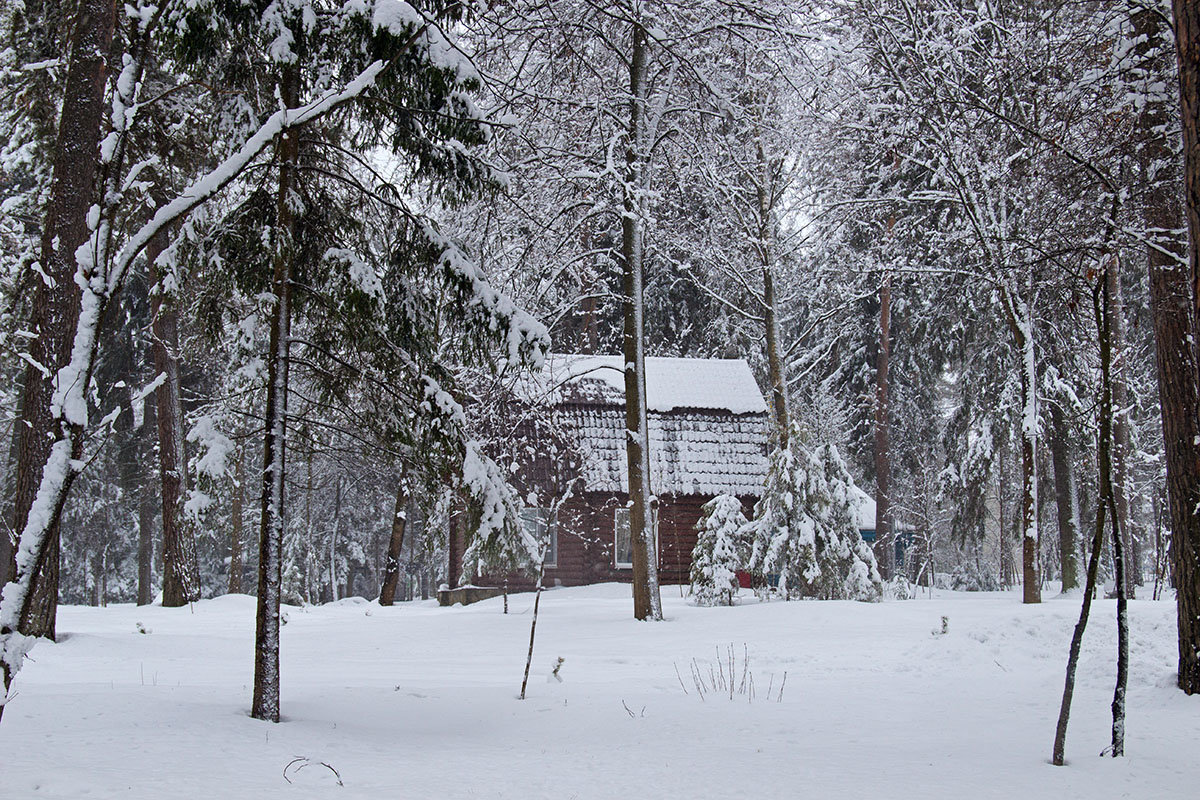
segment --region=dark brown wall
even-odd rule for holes
[[[593,492],[571,497],[558,511],[558,559],[556,567],[547,567],[544,586],[574,586],[605,582],[629,582],[632,576],[631,568],[616,568],[614,558],[614,511],[626,503],[626,495]],[[702,513],[702,506],[712,498],[706,495],[667,496],[659,497],[659,577],[662,584],[689,583],[691,556],[697,537],[696,524]],[[528,576],[508,575],[507,580],[512,590],[532,588],[534,580]],[[507,576],[480,576],[475,582],[480,585],[500,585]],[[755,498],[742,498],[748,517]]]

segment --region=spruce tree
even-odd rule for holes
[[[753,540],[750,567],[763,573],[778,573],[780,589],[788,600],[801,598],[879,600],[883,589],[874,557],[859,535],[852,509],[852,481],[836,448],[828,444],[813,452],[802,444],[804,436],[794,424],[786,446],[772,454],[766,488],[755,509],[755,519],[746,527]]]
[[[696,526],[698,532],[697,541],[692,553],[691,589],[698,605],[709,606],[721,604],[732,605],[739,587],[736,571],[744,564],[749,549],[744,530],[747,524],[740,500],[730,495],[721,493],[702,506],[703,513]]]

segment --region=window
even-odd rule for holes
[[[629,507],[621,507],[614,510],[614,564],[617,569],[632,569],[633,556],[631,534],[630,511]],[[655,536],[655,545],[656,553],[660,551],[659,543],[658,512],[657,502],[651,505],[651,523]]]
[[[546,542],[545,566],[550,568],[557,567],[557,528],[552,519],[550,509],[546,508],[525,508],[520,513],[521,527],[538,542]]]

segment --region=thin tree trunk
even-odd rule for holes
[[[1062,583],[1063,592],[1079,588],[1079,512],[1074,469],[1069,450],[1069,432],[1064,412],[1059,402],[1050,402],[1051,427],[1050,432],[1050,446],[1055,485]]]
[[[1058,766],[1064,765],[1065,740],[1069,719],[1082,638],[1088,622],[1092,600],[1095,593],[1098,569],[1104,534],[1106,506],[1102,503],[1097,506],[1097,514],[1081,607],[1080,616],[1075,627],[1069,649],[1065,682],[1052,753],[1052,763]]]
[[[540,603],[540,596],[542,592],[545,566],[545,553],[543,552],[539,569],[535,593],[535,600],[532,614],[528,652],[519,698],[521,700],[525,700],[528,680],[534,651],[535,635]]]
[[[30,343],[31,362],[25,369],[20,419],[16,425],[21,433],[15,488],[12,530],[24,531],[50,453],[54,423],[50,408],[54,377],[68,362],[80,313],[81,291],[75,280],[77,268],[75,252],[88,238],[87,213],[94,201],[108,57],[114,34],[116,4],[111,0],[81,0],[76,15],[74,37],[62,103],[62,113],[56,141],[53,173],[46,218],[42,230],[40,267],[46,278],[36,282],[30,323],[35,336]],[[59,523],[56,515],[47,533],[46,552],[40,563],[20,627],[22,634],[54,638],[59,576]]]
[[[757,182],[758,228],[757,233],[759,257],[763,278],[763,306],[767,355],[772,404],[780,449],[787,449],[790,432],[790,414],[785,369],[783,361],[778,303],[774,279],[775,257],[774,247],[776,224],[772,186],[771,167],[760,139],[756,147],[760,173]]]
[[[160,505],[161,494],[156,486],[159,482],[152,480],[146,469],[140,469],[139,514],[137,605],[148,605],[153,601],[154,525],[156,506]],[[143,463],[150,463],[154,444],[157,438],[156,402],[147,396],[143,401],[143,421],[139,433],[139,447]]]
[[[630,69],[631,102],[625,173],[622,256],[624,279],[624,325],[623,350],[625,365],[626,439],[631,541],[633,556],[632,582],[635,620],[662,619],[661,600],[658,581],[654,532],[650,523],[652,495],[649,484],[649,434],[645,390],[644,307],[643,291],[644,251],[644,186],[649,155],[646,126],[648,38],[640,22],[632,25]]]
[[[399,577],[400,567],[399,563],[403,547],[406,524],[406,511],[407,495],[405,489],[405,474],[402,469],[397,485],[390,540],[386,558],[384,578],[379,599],[380,605],[389,606],[394,604]]]
[[[1200,693],[1200,450],[1194,443],[1200,440],[1200,403],[1198,397],[1195,337],[1197,330],[1196,282],[1200,280],[1200,5],[1192,0],[1173,0],[1184,145],[1184,190],[1188,234],[1190,275],[1186,275],[1173,261],[1175,241],[1164,242],[1165,253],[1150,252],[1151,294],[1154,315],[1172,529],[1171,554],[1172,580],[1176,590],[1179,658],[1178,680],[1180,688],[1188,694]],[[1147,213],[1166,224],[1148,226],[1152,230],[1170,230],[1178,226],[1178,207],[1173,186],[1155,183],[1150,191]],[[1145,157],[1163,156],[1162,164],[1174,161],[1169,147],[1156,136],[1149,137],[1158,146]],[[1142,129],[1156,132],[1153,122],[1165,122],[1165,112],[1154,118],[1155,109],[1147,109]]]
[[[1126,598],[1134,598],[1137,584],[1141,582],[1141,567],[1131,557],[1136,534],[1131,523],[1128,458],[1131,451],[1131,444],[1127,382],[1125,331],[1122,287],[1118,270],[1111,268],[1107,270],[1108,284],[1105,294],[1113,355],[1112,360],[1113,428],[1113,492],[1116,508],[1115,517],[1122,535],[1122,548],[1125,558],[1122,584]]]
[[[340,532],[340,523],[343,486],[340,472],[336,479],[332,526],[330,536],[328,556],[328,576],[330,592],[330,602],[339,600],[337,573],[337,560],[336,556],[338,539]],[[311,495],[311,471],[310,473],[310,497]]]
[[[179,607],[199,599],[199,580],[194,530],[183,512],[187,489],[187,467],[184,448],[179,359],[178,316],[175,297],[165,290],[155,261],[170,242],[165,228],[147,246],[147,259],[151,266],[153,318],[151,344],[156,373],[165,377],[156,390],[159,465],[162,494],[163,580],[163,607]]]
[[[1037,398],[1037,377],[1033,319],[1029,300],[1020,298],[1014,286],[1005,286],[1001,292],[1001,301],[1008,318],[1019,358],[1019,379],[1021,406],[1021,464],[1022,468],[1021,531],[1023,603],[1041,603],[1041,593],[1038,566],[1039,534],[1037,512],[1038,477],[1036,456],[1039,438],[1039,421]]]
[[[268,378],[265,421],[255,652],[255,674],[251,716],[278,723],[280,710],[279,683],[279,641],[284,513],[285,458],[292,278],[294,263],[294,218],[290,201],[299,151],[299,131],[290,128],[281,135],[278,154],[279,180],[277,197],[272,286],[275,300],[273,309],[268,357]],[[299,66],[293,64],[284,68],[279,86],[281,100],[287,108],[297,107],[299,94]]]
[[[1115,374],[1113,352],[1120,312],[1116,310],[1116,299],[1113,295],[1112,275],[1118,268],[1114,257],[1107,260],[1095,304],[1101,365],[1100,446],[1099,460],[1101,493],[1100,504],[1106,504],[1112,518],[1111,535],[1117,608],[1118,647],[1117,678],[1111,709],[1113,717],[1111,751],[1113,758],[1124,755],[1125,704],[1128,669],[1128,622],[1123,534],[1117,499],[1115,454],[1120,448],[1115,418],[1125,410],[1115,407],[1117,378]]]
[[[242,594],[243,552],[244,535],[243,530],[243,508],[245,492],[245,475],[243,446],[239,445],[235,470],[233,493],[231,504],[231,550],[228,583],[228,593],[233,594]]]
[[[879,288],[880,311],[879,316],[879,338],[876,369],[876,384],[874,416],[874,456],[877,488],[875,525],[876,535],[874,546],[875,555],[879,568],[885,579],[892,577],[893,556],[890,505],[889,401],[890,324],[891,306],[891,273],[887,272]]]

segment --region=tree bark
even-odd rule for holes
[[[763,306],[767,355],[773,413],[780,449],[787,449],[790,432],[790,413],[785,369],[783,359],[778,307],[774,278],[775,256],[774,242],[776,230],[774,207],[775,202],[772,190],[771,166],[760,140],[756,149],[760,172],[757,182],[758,242],[759,259],[763,277]]]
[[[153,319],[151,345],[156,373],[165,377],[155,391],[162,509],[163,570],[163,607],[180,607],[199,599],[200,590],[194,530],[183,512],[187,489],[187,468],[184,447],[179,359],[178,314],[173,290],[168,288],[156,265],[156,260],[169,244],[169,234],[165,228],[147,246],[147,259],[151,267]]]
[[[889,401],[890,325],[891,303],[891,276],[889,271],[884,277],[879,289],[880,310],[879,315],[879,338],[876,369],[876,392],[874,414],[874,456],[877,487],[875,525],[876,536],[873,548],[879,569],[885,580],[892,577],[893,557],[890,505]]]
[[[286,420],[288,392],[289,348],[294,260],[294,233],[295,221],[289,197],[294,188],[299,150],[299,130],[289,128],[280,137],[278,157],[279,169],[273,264],[272,290],[275,300],[272,317],[268,357],[268,378],[265,419],[255,650],[255,673],[251,716],[278,723],[280,710],[279,683],[279,640],[284,510]],[[284,68],[279,85],[281,102],[292,109],[299,104],[299,67],[293,64]]]
[[[397,482],[394,512],[391,529],[391,535],[386,559],[384,577],[379,600],[380,605],[389,606],[393,605],[399,580],[400,565],[399,561],[403,547],[406,524],[406,511],[407,495],[405,489],[405,478],[403,470]]]
[[[155,481],[151,480],[146,470],[140,470],[139,516],[137,605],[149,605],[154,599],[153,576],[154,552],[154,522],[156,506],[160,506],[161,492],[155,489]],[[157,435],[156,401],[148,396],[143,401],[143,421],[139,433],[139,449],[143,463],[150,463]]]
[[[243,552],[244,535],[243,530],[243,523],[245,487],[245,473],[243,448],[239,445],[235,470],[233,493],[231,504],[231,550],[228,581],[228,594],[242,594]]]
[[[1028,301],[1020,297],[1015,287],[1006,285],[1001,292],[1001,300],[1013,335],[1019,360],[1018,368],[1021,405],[1020,423],[1022,482],[1021,509],[1021,570],[1023,589],[1023,602],[1029,604],[1042,602],[1038,567],[1039,535],[1037,511],[1038,480],[1036,459],[1039,437],[1039,419],[1037,399],[1037,376],[1033,316]]]
[[[1108,268],[1105,297],[1109,307],[1106,311],[1110,332],[1112,354],[1113,450],[1112,458],[1113,480],[1113,495],[1116,508],[1115,515],[1122,539],[1122,548],[1125,559],[1122,582],[1126,598],[1134,598],[1137,584],[1141,582],[1141,567],[1132,556],[1136,534],[1131,523],[1129,470],[1128,459],[1131,449],[1128,393],[1126,377],[1126,354],[1123,292],[1118,268]]]
[[[627,466],[633,560],[632,579],[635,620],[662,619],[661,600],[658,581],[654,532],[650,524],[652,496],[649,483],[649,434],[646,404],[643,279],[645,201],[644,194],[649,148],[646,126],[648,38],[641,24],[635,21],[632,26],[630,73],[631,98],[625,174],[622,254],[624,286],[624,333],[623,338]]]
[[[1051,419],[1050,446],[1055,485],[1062,583],[1062,591],[1067,591],[1079,588],[1079,512],[1073,461],[1070,457],[1069,448],[1070,435],[1063,409],[1059,403],[1051,401],[1049,410]]]
[[[1166,236],[1161,250],[1150,250],[1150,278],[1167,468],[1167,488],[1172,521],[1171,560],[1172,580],[1176,590],[1179,658],[1178,684],[1189,695],[1200,691],[1200,481],[1200,414],[1195,343],[1197,313],[1195,283],[1200,277],[1200,4],[1192,0],[1173,0],[1184,143],[1186,219],[1188,232],[1190,273],[1185,274],[1175,261],[1175,242]],[[1158,223],[1148,226],[1152,230],[1170,230],[1178,226],[1179,208],[1171,182],[1157,181],[1151,184],[1146,213]],[[1146,159],[1171,164],[1174,156],[1162,138],[1151,135]],[[1163,126],[1153,127],[1155,108],[1144,113],[1143,129],[1152,133]],[[1156,121],[1165,123],[1165,112]]]
[[[50,196],[42,232],[40,267],[45,277],[36,283],[32,307],[31,327],[35,335],[30,344],[30,362],[25,370],[18,429],[21,433],[14,498],[13,531],[24,531],[51,448],[51,396],[55,375],[67,364],[80,312],[80,289],[75,280],[77,266],[75,251],[88,239],[87,213],[94,201],[101,126],[105,111],[104,94],[107,75],[107,59],[113,41],[116,3],[111,0],[81,0],[76,14],[74,35],[56,143]],[[59,524],[56,516],[47,534],[47,550],[33,584],[32,596],[19,628],[23,634],[54,638],[59,576]]]

